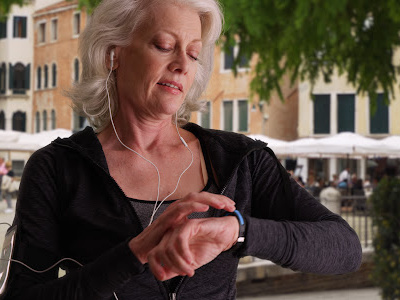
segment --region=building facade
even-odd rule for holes
[[[58,128],[77,129],[83,126],[83,120],[74,114],[71,108],[71,101],[62,94],[75,82],[79,80],[81,69],[81,64],[78,57],[78,38],[86,23],[86,13],[79,10],[76,1],[62,1],[36,11],[33,16],[33,20],[35,28],[34,41],[34,67],[32,118],[32,127],[34,132],[38,132]]]
[[[30,132],[31,108],[32,90],[31,92],[32,80],[33,52],[33,41],[34,29],[32,25],[32,17],[34,6],[30,3],[22,7],[14,5],[6,20],[0,23],[0,121],[0,129],[7,130],[14,130],[24,132]]]
[[[203,96],[202,100],[206,101],[206,112],[194,113],[192,117],[192,121],[197,123],[204,127],[237,132],[248,135],[251,134],[263,134],[275,139],[292,140],[297,138],[298,95],[297,84],[291,86],[288,78],[285,79],[282,85],[282,91],[285,99],[282,102],[279,96],[274,94],[269,101],[262,101],[256,96],[251,99],[250,85],[252,73],[256,58],[248,62],[244,58],[240,59],[237,76],[235,76],[232,70],[233,61],[239,51],[238,47],[232,48],[230,52],[224,52],[218,45],[215,49],[214,65],[213,72],[208,87]]]
[[[378,90],[376,111],[373,115],[370,109],[370,100],[367,94],[358,94],[355,87],[347,83],[346,77],[335,74],[332,78],[331,83],[327,84],[321,80],[317,81],[312,91],[309,82],[301,82],[299,86],[299,138],[308,137],[323,137],[342,132],[353,132],[367,137],[379,139],[392,135],[400,135],[400,122],[398,116],[400,116],[400,101],[396,98],[400,98],[400,92],[398,84],[395,87],[393,95],[389,95],[391,105],[387,106],[383,100],[383,93]],[[372,162],[365,158],[356,159],[338,158],[331,158],[329,159],[300,159],[300,164],[304,166],[303,175],[306,179],[311,174],[317,177],[323,177],[326,181],[331,179],[334,174],[338,174],[348,166],[351,172],[356,174],[363,179],[374,176],[368,169],[371,165],[379,164],[379,157],[376,162]]]

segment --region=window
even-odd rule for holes
[[[47,23],[43,22],[39,24],[38,33],[38,41],[39,45],[41,43],[45,43],[46,41],[46,24]]]
[[[13,22],[13,37],[16,38],[26,38],[27,36],[27,17],[15,16],[14,15]]]
[[[5,126],[5,115],[4,111],[0,111],[0,129],[4,130],[6,129]]]
[[[377,95],[377,106],[376,111],[374,115],[371,114],[370,121],[370,133],[373,134],[384,134],[389,133],[389,108],[384,102],[384,93],[383,95],[382,93]]]
[[[47,120],[48,122],[47,117],[47,112],[45,109],[43,112],[43,130],[46,131],[47,129]]]
[[[48,67],[46,64],[44,67],[44,88],[48,88]]]
[[[223,101],[222,129],[229,131],[235,131],[248,132],[248,111],[249,113],[248,106],[248,101],[244,99],[240,100],[227,100]]]
[[[9,72],[10,74],[9,78],[10,88],[13,92],[13,94],[25,94],[26,90],[29,89],[30,84],[30,64],[29,64],[25,67],[22,63],[18,63],[13,66],[10,63],[10,68]]]
[[[56,41],[58,38],[58,19],[52,19],[51,22],[51,41]]]
[[[74,81],[77,82],[79,81],[79,60],[77,59],[75,59],[74,64]]]
[[[35,115],[35,119],[36,131],[37,133],[40,132],[40,113],[37,111]]]
[[[329,134],[330,132],[330,95],[314,95],[314,134]]]
[[[75,13],[73,16],[73,35],[76,36],[80,34],[80,29],[81,17],[80,13]]]
[[[229,100],[230,101],[224,101],[223,104],[223,130],[229,131],[233,131],[233,101]]]
[[[86,122],[86,118],[82,116],[80,116],[74,112],[73,115],[74,125],[73,123],[73,128],[75,132],[81,130],[83,128],[84,128]]]
[[[249,131],[248,130],[248,101],[246,100],[239,100],[238,103],[239,122],[238,127],[238,131],[245,132]]]
[[[24,160],[12,160],[12,168],[16,177],[17,175],[18,177],[22,176],[23,171],[25,163]]]
[[[205,128],[211,128],[211,103],[208,101],[207,100],[204,110],[199,115],[199,125]]]
[[[2,63],[0,67],[0,94],[5,94],[6,90],[6,64],[4,63]]]
[[[234,64],[235,57],[236,58],[239,54],[239,46],[234,46],[236,47],[229,46],[228,51],[224,52],[224,61],[223,66],[224,70],[231,70]],[[249,67],[249,63],[247,58],[243,55],[241,55],[239,59],[238,65],[239,69],[247,68]]]
[[[25,112],[17,111],[17,112],[13,114],[12,121],[12,130],[24,132],[26,131],[26,114]]]
[[[52,130],[56,129],[56,113],[54,109],[51,112],[51,128]]]
[[[229,47],[228,51],[224,52],[224,68],[225,70],[229,70],[232,69],[234,61],[234,49],[233,47]]]
[[[5,21],[0,21],[0,39],[7,38],[7,20],[3,20]]]
[[[53,63],[52,66],[52,87],[56,87],[57,83],[57,67],[55,63]]]
[[[37,69],[37,88],[38,90],[41,89],[41,75],[42,77],[41,72],[41,68],[40,65]]]
[[[340,94],[337,96],[338,106],[338,120],[337,118],[338,124],[338,132],[355,132],[355,95],[353,94]]]

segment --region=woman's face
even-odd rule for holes
[[[133,113],[137,118],[163,119],[170,118],[180,107],[193,82],[198,64],[197,58],[202,48],[201,35],[201,23],[198,14],[189,8],[172,4],[160,4],[152,9],[146,17],[144,24],[135,32],[131,44],[127,47],[116,47],[117,84],[120,112]]]

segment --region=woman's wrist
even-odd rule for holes
[[[236,220],[235,224],[237,224],[237,228],[236,226],[234,227],[238,229],[235,235],[235,240],[234,240],[231,248],[235,250],[237,250],[243,245],[245,241],[245,237],[246,225],[245,220],[241,214],[237,209],[233,212],[228,214],[228,216],[233,218]]]
[[[147,263],[147,255],[141,254],[142,251],[139,250],[141,250],[139,245],[141,244],[139,242],[138,244],[137,238],[134,238],[130,240],[128,244],[129,247],[132,252],[141,263],[143,264]]]

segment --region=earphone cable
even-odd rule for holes
[[[152,222],[156,213],[161,206],[164,201],[173,194],[174,194],[177,189],[182,176],[183,176],[186,171],[190,168],[194,160],[194,156],[193,153],[186,143],[185,141],[184,144],[191,154],[191,161],[187,168],[183,171],[179,177],[176,185],[174,190],[161,201],[157,207],[157,201],[156,204],[154,207],[152,215],[148,227]],[[177,131],[179,136],[182,141],[184,141],[179,132],[177,125],[177,112],[176,114],[176,118],[175,122]]]
[[[175,193],[179,185],[181,179],[185,172],[190,168],[193,163],[194,159],[193,153],[186,143],[182,137],[179,132],[178,126],[177,111],[176,113],[175,124],[178,135],[180,139],[185,146],[189,151],[191,155],[191,161],[189,165],[184,170],[180,175],[174,190],[169,194],[158,204],[159,200],[160,192],[161,178],[159,170],[157,166],[152,162],[136,151],[124,144],[120,138],[117,132],[113,119],[111,107],[111,102],[109,94],[108,83],[110,77],[112,72],[112,68],[113,64],[111,64],[111,68],[106,80],[106,88],[110,118],[111,123],[115,134],[118,140],[122,146],[134,153],[152,165],[153,165],[156,170],[158,178],[157,196],[151,217],[148,226],[152,224],[155,215],[158,210],[166,199]],[[110,60],[113,61],[113,54]]]
[[[17,263],[25,267],[31,271],[39,274],[44,273],[52,269],[62,262],[65,261],[71,261],[82,267],[84,265],[82,264],[76,260],[71,258],[63,258],[58,261],[51,266],[43,270],[36,270],[24,263],[18,260],[12,259],[0,259],[1,262],[1,260],[5,261],[9,261],[12,262]],[[116,300],[118,300],[118,298],[115,292],[113,292],[113,294]]]

